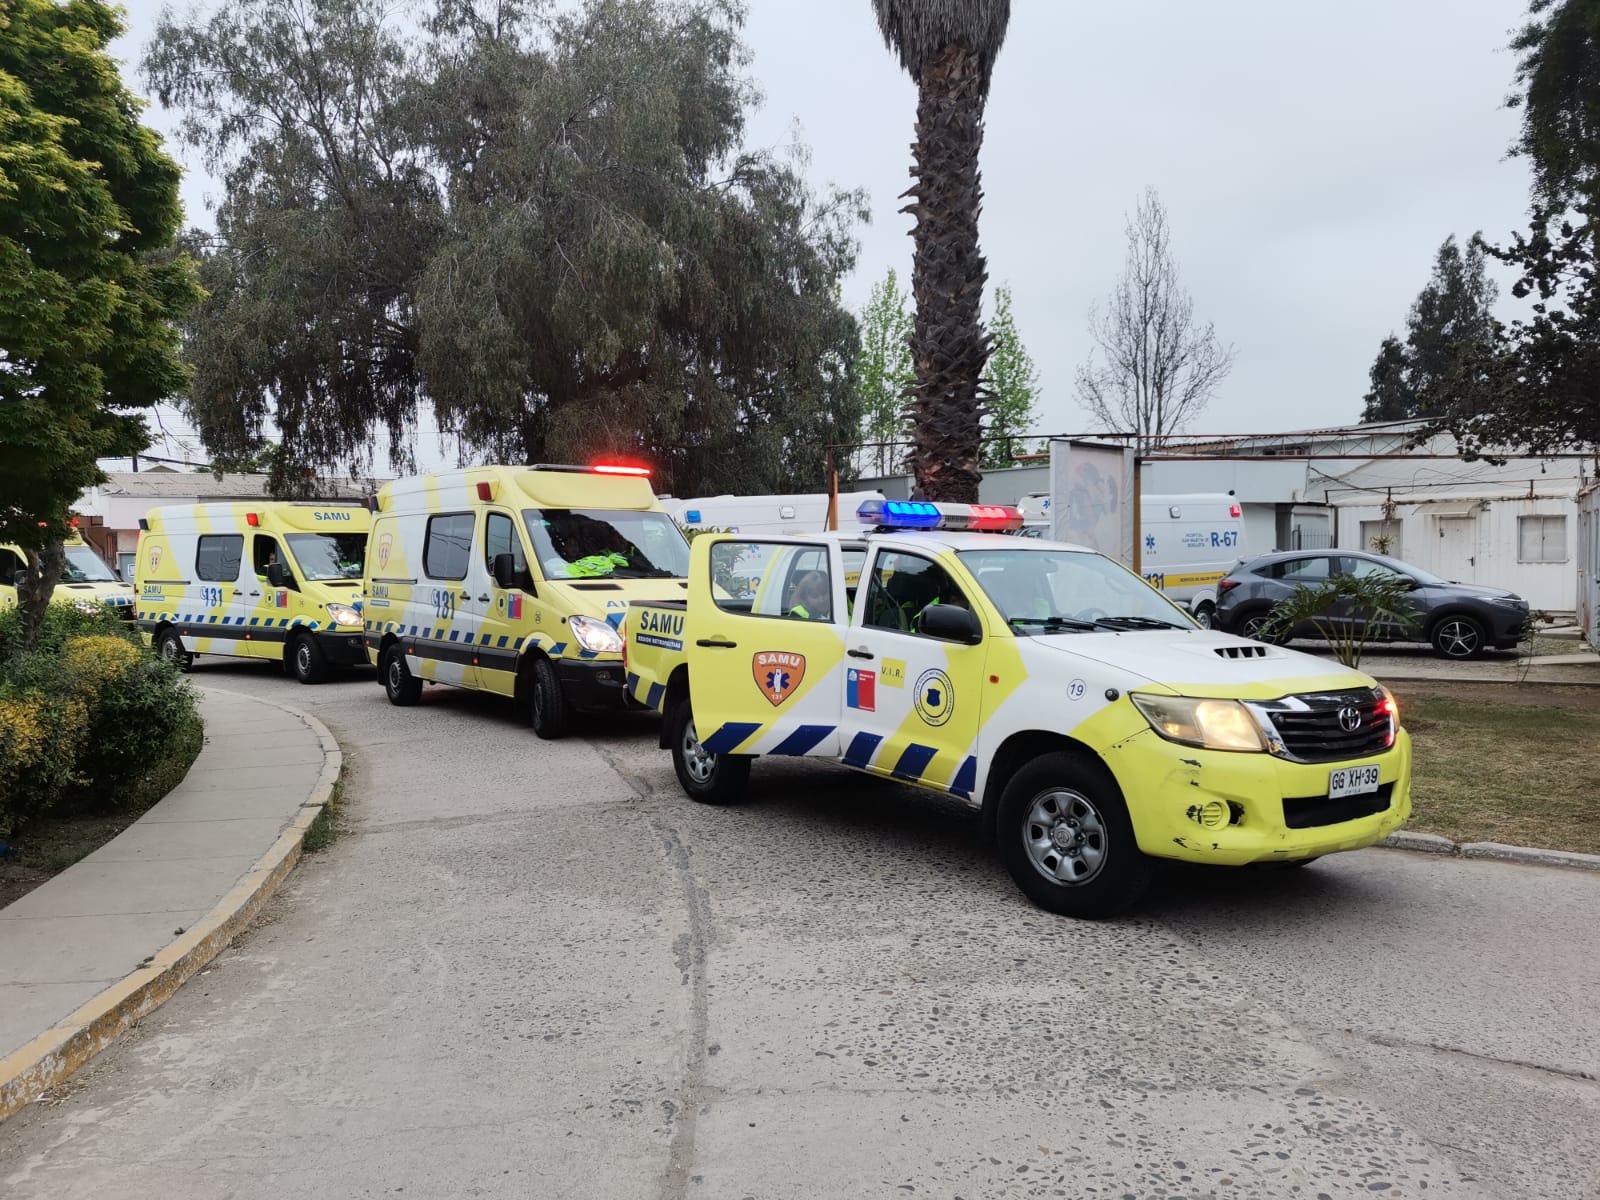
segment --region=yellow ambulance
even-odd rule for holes
[[[72,533],[64,540],[65,564],[61,578],[51,597],[53,603],[68,603],[86,612],[93,612],[105,605],[129,621],[133,620],[135,591],[133,587],[120,581],[114,572],[83,540],[80,534]],[[17,577],[27,571],[27,560],[22,550],[13,544],[0,545],[0,611],[13,607],[18,603]]]
[[[354,502],[305,502],[219,503],[155,508],[142,520],[136,570],[138,624],[162,655],[188,669],[197,654],[280,660],[288,673],[303,684],[322,682],[332,667],[364,664],[360,589],[371,518],[370,510]]]
[[[397,480],[378,492],[364,585],[366,649],[392,704],[417,704],[425,681],[485,691],[512,698],[542,739],[564,736],[573,711],[619,710],[628,705],[618,627],[630,601],[683,598],[690,551],[684,535],[658,501],[642,466],[490,466]]]

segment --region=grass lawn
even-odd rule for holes
[[[1458,842],[1489,841],[1600,854],[1600,713],[1591,704],[1548,706],[1537,704],[1538,697],[1491,699],[1479,688],[1471,696],[1417,695],[1417,689],[1397,684],[1403,722],[1414,740],[1413,815],[1407,828],[1444,835]]]

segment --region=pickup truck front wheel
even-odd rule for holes
[[[1045,754],[1020,768],[1002,792],[998,814],[998,832],[1002,860],[1018,886],[1037,906],[1068,917],[1099,918],[1115,915],[1137,902],[1153,877],[1153,863],[1138,848],[1128,812],[1117,784],[1103,765],[1079,750]]]
[[[705,749],[700,741],[694,724],[690,702],[686,697],[675,706],[670,717],[669,738],[674,767],[681,786],[690,798],[701,803],[721,805],[736,803],[744,798],[751,764],[750,757],[714,753]]]

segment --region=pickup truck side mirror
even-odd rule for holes
[[[981,642],[983,635],[982,626],[976,614],[962,606],[950,604],[930,604],[922,609],[918,615],[916,625],[917,631],[927,636],[970,645]]]
[[[291,588],[296,588],[294,577],[287,565],[277,562],[268,564],[266,572],[268,582],[272,587]]]
[[[496,586],[503,590],[518,590],[533,591],[531,576],[526,570],[519,571],[516,565],[515,555],[509,552],[494,555],[492,562],[492,573]]]

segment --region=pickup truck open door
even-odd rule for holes
[[[839,546],[827,541],[702,534],[692,544],[684,650],[691,651],[690,692],[694,724],[704,749],[715,754],[753,754],[837,758],[841,752],[839,726],[844,685],[846,596]]]

